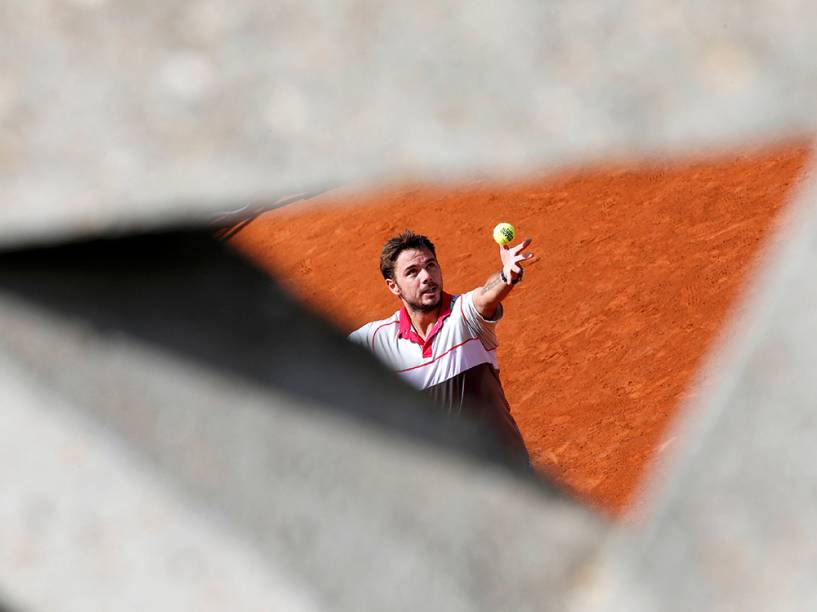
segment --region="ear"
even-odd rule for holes
[[[392,279],[385,279],[386,284],[390,292],[399,297],[401,296],[401,292],[399,287],[396,282]]]

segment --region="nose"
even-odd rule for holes
[[[431,280],[431,276],[427,269],[422,269],[418,274],[418,278],[422,284],[426,284]]]

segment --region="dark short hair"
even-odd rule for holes
[[[410,230],[405,230],[403,233],[388,240],[385,244],[382,251],[380,259],[380,269],[384,279],[393,279],[395,263],[400,253],[405,250],[412,249],[427,249],[436,257],[435,248],[433,244],[426,236],[416,234]]]

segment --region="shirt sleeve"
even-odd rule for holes
[[[350,341],[366,348],[371,349],[369,345],[369,334],[373,323],[368,323],[350,333],[347,337]]]
[[[498,345],[495,329],[496,324],[503,316],[504,312],[502,304],[498,305],[493,318],[489,319],[484,318],[478,311],[474,303],[474,290],[460,297],[463,318],[470,331],[478,337],[486,349],[491,350],[495,349]]]

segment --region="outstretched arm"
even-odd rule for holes
[[[514,285],[522,276],[522,269],[519,263],[533,257],[533,253],[521,253],[531,242],[529,238],[513,248],[505,246],[500,246],[500,258],[502,265],[501,272],[495,273],[486,281],[485,285],[477,290],[474,294],[474,304],[480,315],[487,319],[493,319],[498,306],[511,291]]]

